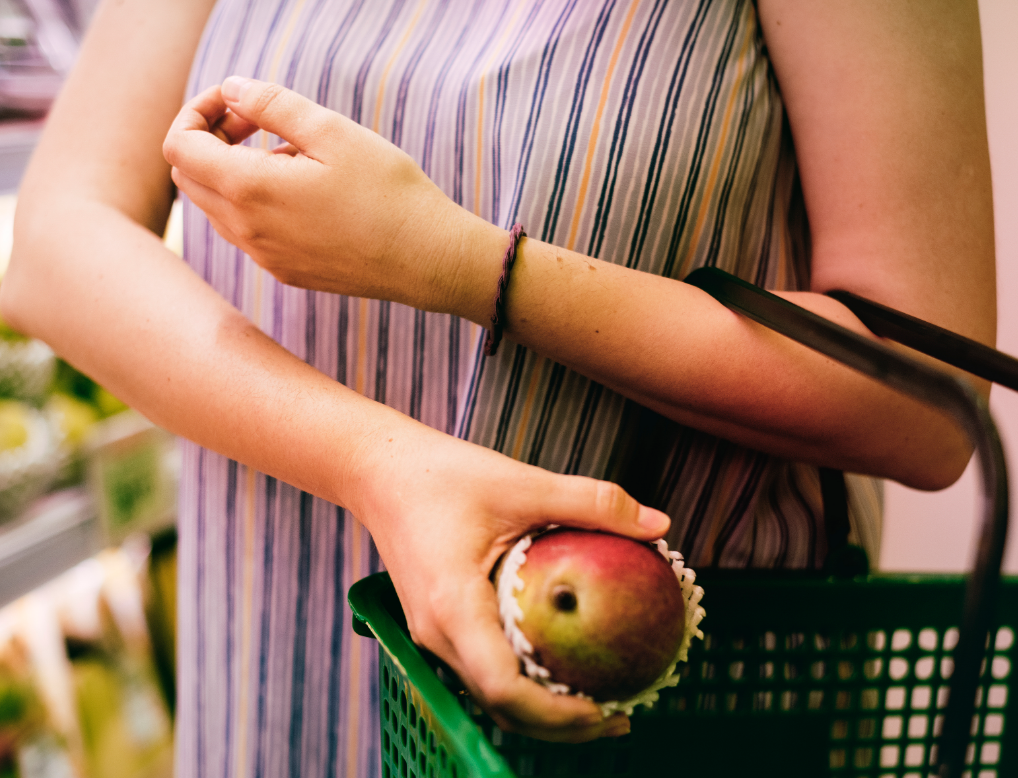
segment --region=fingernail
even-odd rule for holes
[[[225,99],[235,102],[239,101],[243,87],[249,83],[249,79],[237,76],[229,76],[223,83],[221,87],[221,91]]]
[[[664,535],[667,531],[670,525],[670,520],[668,516],[662,512],[645,506],[640,506],[638,517],[638,524],[642,529],[660,536]]]

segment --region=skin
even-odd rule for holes
[[[402,153],[380,138],[275,86],[209,90],[180,110],[188,69],[212,0],[109,0],[101,6],[77,64],[53,110],[21,190],[12,260],[0,292],[0,311],[15,328],[41,339],[154,421],[223,454],[350,509],[372,533],[401,597],[414,639],[448,661],[500,727],[553,739],[580,740],[627,731],[625,718],[601,722],[593,704],[553,696],[518,675],[516,660],[501,633],[488,572],[514,538],[548,522],[605,529],[645,540],[662,535],[668,521],[609,484],[548,474],[425,427],[326,378],[272,342],[163,247],[159,241],[173,196],[170,177],[207,212],[216,228],[284,282],[313,288],[385,298],[486,323],[506,233],[453,206]],[[788,297],[866,335],[851,313],[820,293],[837,286],[869,296],[992,345],[995,331],[993,235],[975,2],[759,0],[761,21],[795,137],[813,234],[813,290]],[[507,335],[685,423],[776,454],[937,488],[956,479],[971,452],[954,427],[937,415],[736,316],[689,286],[612,266],[529,239],[522,241],[509,295]],[[257,126],[274,131],[291,142],[276,154],[230,145]],[[399,247],[414,246],[413,264]]]

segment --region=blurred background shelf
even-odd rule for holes
[[[59,491],[41,498],[21,517],[0,527],[0,607],[31,591],[96,553],[104,547],[102,530],[94,501],[84,487]]]
[[[37,144],[44,122],[40,119],[6,119],[0,122],[0,194],[14,193],[17,189],[31,154]]]

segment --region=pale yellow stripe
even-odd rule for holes
[[[254,571],[255,551],[254,546],[257,472],[245,466],[246,474],[244,536],[243,605],[241,643],[241,674],[238,715],[236,758],[234,776],[245,776],[250,705],[249,676],[251,662]],[[267,81],[275,83],[283,52],[291,37],[305,0],[297,0],[282,34],[269,69]],[[262,329],[264,272],[260,266],[254,265],[253,298],[251,308],[251,321]],[[262,148],[268,148],[268,134],[262,130],[260,139]]]
[[[481,193],[481,173],[483,162],[484,108],[485,74],[500,53],[505,42],[508,38],[525,4],[516,2],[513,15],[509,22],[504,25],[501,36],[496,44],[492,47],[490,56],[482,68],[478,88],[478,113],[475,176],[474,215],[480,215]],[[492,214],[493,218],[498,215]]]
[[[429,0],[421,0],[402,38],[388,61],[383,71],[377,97],[372,128],[375,133],[379,132],[380,117],[382,108],[385,89],[389,73],[399,55],[408,41],[426,5]]]
[[[361,638],[355,637],[350,644],[350,670],[348,680],[350,687],[347,728],[347,747],[346,776],[357,776],[357,769],[359,745],[360,707],[359,701],[360,691]],[[351,558],[352,580],[357,580],[362,576],[361,561],[362,526],[355,518],[351,526]],[[343,613],[342,604],[337,604],[338,613]]]
[[[718,176],[723,157],[722,151],[729,136],[731,121],[737,100],[743,89],[743,76],[744,66],[749,49],[755,38],[754,25],[749,22],[738,58],[738,64],[734,83],[729,96],[716,146],[717,151],[713,156],[711,167],[704,188],[700,208],[689,243],[689,250],[681,272],[678,277],[682,277],[686,274],[688,265],[697,247],[706,220],[713,207],[711,200]]]
[[[566,248],[570,250],[574,249],[576,238],[589,183],[594,155],[604,113],[615,69],[634,17],[639,3],[633,3],[624,21],[607,69],[587,148],[587,152],[576,203],[575,203],[572,222]]]

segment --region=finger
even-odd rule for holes
[[[244,119],[262,129],[290,142],[303,153],[317,159],[316,152],[321,144],[316,142],[331,129],[335,129],[337,114],[290,90],[275,84],[234,76],[226,78],[222,85],[222,94],[230,109]]]
[[[239,198],[241,192],[248,191],[255,182],[261,180],[264,164],[274,156],[266,150],[253,148],[243,145],[230,145],[208,131],[192,131],[171,132],[164,143],[164,155],[168,162],[193,180],[231,199]]]
[[[621,713],[617,713],[602,722],[588,727],[557,729],[518,727],[514,731],[525,736],[553,742],[584,743],[602,737],[621,737],[631,732],[631,723],[628,717]]]
[[[259,128],[231,111],[227,111],[223,117],[211,128],[211,132],[229,145],[239,144],[256,132]]]
[[[225,219],[227,212],[231,205],[224,197],[214,190],[189,177],[178,168],[174,167],[171,171],[171,177],[177,188],[186,194],[190,200],[210,218]]]
[[[301,152],[292,144],[284,142],[272,149],[272,154],[284,154],[293,157]]]
[[[207,132],[226,114],[228,107],[221,94],[221,89],[216,85],[205,90],[187,102],[178,113],[170,127],[169,134],[194,130]]]
[[[592,736],[600,736],[607,728],[599,709],[592,701],[568,695],[556,695],[520,673],[518,660],[500,626],[494,589],[487,579],[479,578],[467,584],[458,586],[459,596],[447,600],[454,609],[438,615],[438,625],[451,645],[454,653],[452,664],[483,708],[499,721],[513,728],[545,733],[541,737],[558,736],[565,740],[579,732],[586,732]]]
[[[549,522],[595,530],[603,530],[644,540],[660,539],[669,529],[670,519],[665,513],[640,504],[619,486],[613,483],[580,476],[561,476],[548,474],[551,480],[541,504],[543,517]]]
[[[171,168],[171,177],[178,189],[185,193],[192,203],[202,210],[217,233],[233,245],[240,247],[239,237],[233,230],[226,226],[226,220],[231,204],[216,192],[189,178],[177,168]]]

